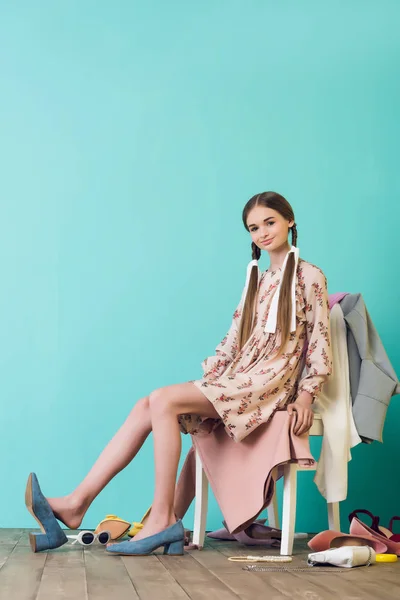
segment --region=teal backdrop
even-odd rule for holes
[[[398,1],[270,1],[206,0],[202,2],[168,1],[0,1],[0,109],[1,413],[0,458],[1,462],[0,527],[27,527],[36,525],[24,507],[24,489],[28,472],[36,471],[47,496],[66,495],[80,481],[139,398],[159,387],[201,377],[201,363],[225,334],[243,287],[251,241],[241,222],[242,207],[254,193],[272,189],[285,195],[295,208],[301,257],[323,268],[331,291],[361,292],[395,369],[400,375],[399,178],[400,101],[398,27],[400,8]],[[383,443],[356,447],[349,468],[349,494],[342,506],[343,529],[350,509],[365,507],[387,519],[400,511],[400,478],[397,464],[400,398],[395,396],[388,411]],[[152,440],[150,436],[137,459],[106,488],[91,507],[82,526],[93,527],[107,512],[138,521],[151,501],[154,487]],[[316,531],[326,527],[325,506],[309,474],[300,474],[297,531]],[[220,526],[220,511],[212,498],[207,527]],[[191,443],[185,436],[184,454]],[[191,511],[184,522],[191,526]],[[266,253],[261,266],[269,266]]]

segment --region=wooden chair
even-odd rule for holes
[[[297,472],[315,470],[317,463],[312,467],[302,467],[295,463],[290,463],[284,466],[283,486],[282,533],[280,555],[292,555],[296,516]],[[196,486],[194,520],[193,541],[200,549],[204,546],[208,500],[208,481],[202,466],[200,455],[196,451]],[[329,529],[340,531],[340,522],[339,503],[327,503]],[[268,521],[270,526],[279,528],[279,520],[276,491],[267,509],[268,513]],[[323,436],[323,426],[320,414],[315,414],[313,426],[310,430],[310,436]]]

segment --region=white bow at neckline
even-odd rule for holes
[[[281,276],[278,286],[272,299],[267,320],[264,331],[267,333],[276,333],[277,319],[279,302],[281,287],[288,259],[290,253],[294,253],[295,260],[295,264],[291,287],[291,311],[290,332],[294,332],[296,329],[296,297],[295,293],[296,289],[297,269],[299,258],[299,248],[292,245],[286,256],[281,269]],[[247,266],[246,279],[245,285],[242,293],[241,302],[242,307],[244,306],[244,302],[247,294],[251,273],[253,266],[257,266],[258,276],[258,283],[260,279],[260,271],[257,260],[251,260]]]

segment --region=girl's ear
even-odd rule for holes
[[[294,220],[290,220],[292,221],[289,221],[288,226],[290,229],[294,224]]]

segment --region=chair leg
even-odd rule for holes
[[[327,503],[328,511],[328,518],[329,528],[330,530],[341,531],[340,526],[340,507],[339,502],[334,502],[336,503]]]
[[[280,528],[279,519],[278,506],[276,488],[276,484],[275,486],[274,493],[270,503],[267,508],[268,520],[268,526],[279,529]]]
[[[294,463],[290,463],[284,466],[283,508],[282,515],[282,534],[280,552],[281,555],[292,555],[296,516],[297,469],[297,465]]]
[[[201,458],[196,450],[196,473],[195,496],[194,522],[193,537],[193,544],[197,545],[199,549],[203,548],[204,544],[208,503],[208,481],[202,465]]]

